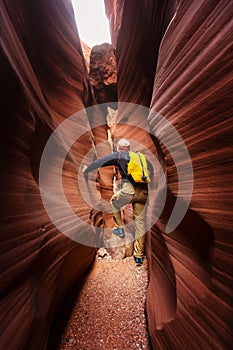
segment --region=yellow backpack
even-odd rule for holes
[[[128,164],[128,175],[131,175],[133,179],[135,182],[144,183],[148,183],[150,182],[150,178],[149,176],[147,163],[146,158],[144,154],[140,152],[133,152],[129,151],[130,160]]]

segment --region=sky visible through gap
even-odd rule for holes
[[[107,18],[105,13],[104,0],[72,0],[77,25],[80,39],[83,41],[91,48],[96,45],[104,43],[111,43],[111,40],[109,28],[109,22]]]

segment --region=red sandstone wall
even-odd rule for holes
[[[175,15],[165,32],[166,26],[171,19],[176,2],[167,2],[162,10],[161,2],[151,1],[140,2],[139,7],[135,9],[133,1],[106,1],[107,7],[116,48],[118,71],[118,92],[119,100],[149,106],[153,109],[148,119],[161,159],[162,167],[166,170],[168,181],[168,190],[165,208],[157,225],[152,228],[148,247],[149,271],[150,279],[146,306],[150,333],[154,349],[230,349],[232,342],[232,199],[232,92],[232,53],[231,49],[233,7],[231,2],[210,0],[206,1],[178,1]],[[185,170],[188,164],[182,157],[182,150],[166,126],[159,124],[154,111],[158,112],[174,126],[184,141],[191,157],[194,174],[194,187],[189,209],[177,229],[168,235],[165,231],[166,224],[172,211],[178,192],[177,166]],[[186,177],[181,199],[186,200],[192,179]],[[118,135],[125,137],[130,134],[130,130],[118,128]],[[158,53],[158,65],[154,85],[152,81]],[[139,131],[136,139],[149,143]],[[175,165],[173,157],[181,154],[180,163]],[[174,154],[170,154],[164,143],[172,145]],[[120,17],[116,18],[118,7],[124,5]],[[163,135],[165,142],[158,145],[158,139]],[[124,115],[120,113],[118,121],[124,120]],[[162,38],[159,54],[158,47]]]
[[[194,168],[194,188],[190,209],[177,229],[169,235],[164,234],[165,225],[171,211],[177,192],[177,173],[173,161],[166,148],[154,139],[164,167],[167,171],[169,190],[166,205],[160,220],[152,231],[148,246],[149,271],[150,279],[147,302],[148,325],[153,345],[155,349],[229,349],[231,344],[232,302],[231,180],[232,176],[231,137],[232,120],[230,75],[232,58],[230,48],[232,37],[232,6],[231,2],[209,0],[179,1],[175,18],[169,26],[177,1],[141,1],[135,8],[135,0],[104,1],[109,16],[116,50],[118,69],[118,92],[119,100],[151,107],[161,114],[175,126],[188,148]],[[42,150],[53,128],[71,114],[92,103],[80,43],[77,38],[71,6],[66,2],[51,0],[47,2],[9,1],[1,1],[0,11],[2,28],[1,75],[2,118],[1,129],[1,147],[4,152],[1,167],[1,276],[1,302],[0,307],[1,347],[5,349],[45,348],[50,324],[70,286],[84,273],[93,260],[94,249],[82,247],[59,233],[50,221],[43,207],[38,186],[38,169]],[[66,159],[64,170],[64,187],[71,206],[86,220],[89,214],[87,207],[78,201],[80,194],[76,191],[77,167],[82,157],[91,147],[91,140],[88,134],[72,147],[72,155]],[[148,120],[154,134],[158,137],[162,133],[152,112]],[[147,134],[137,133],[136,138],[153,150],[154,146]],[[119,127],[118,137],[129,135],[130,129]],[[140,122],[144,127],[147,123],[147,116]],[[125,117],[120,111],[119,122]],[[136,134],[131,129],[131,138]],[[154,83],[158,56],[158,67]]]
[[[166,348],[167,344],[173,349],[184,349],[188,347],[194,349],[230,349],[232,342],[232,201],[231,195],[232,185],[232,104],[231,98],[232,84],[232,42],[233,8],[232,3],[224,1],[179,1],[176,14],[163,39],[159,54],[159,60],[156,74],[151,107],[172,123],[184,140],[191,157],[194,173],[194,185],[190,209],[177,229],[169,235],[158,238],[159,234],[154,230],[152,234],[152,264],[155,265],[148,291],[147,308],[150,320],[149,327],[155,348]],[[155,289],[159,288],[158,274],[167,275],[168,279],[176,281],[177,308],[174,321],[160,332],[154,329],[172,315],[166,314],[166,305],[170,305],[172,297],[165,294],[162,288],[155,293]],[[167,151],[163,149],[168,176],[168,182],[172,195],[177,195],[177,182],[175,165]],[[162,255],[157,256],[158,246],[154,244],[163,239],[165,243],[175,272],[168,275],[163,265]],[[161,131],[156,122],[156,118],[152,113],[149,117],[149,122],[155,135],[160,135]],[[162,233],[167,219],[165,212],[159,225]],[[186,162],[181,160],[181,166],[186,167]],[[180,151],[179,145],[172,156]],[[188,190],[190,179],[185,180]],[[166,143],[172,142],[168,134]],[[185,190],[182,197],[186,198]],[[166,134],[166,128],[162,133]]]
[[[1,1],[0,12],[2,50],[0,55],[1,65],[1,148],[3,155],[1,162],[1,206],[0,287],[1,292],[0,317],[0,349],[45,349],[51,323],[70,287],[81,278],[93,261],[95,250],[81,245],[61,234],[48,218],[42,203],[38,185],[39,165],[42,151],[52,129],[67,117],[84,107],[84,87],[87,83],[80,43],[77,34],[71,6],[65,1],[46,1],[32,2],[18,1]],[[65,163],[64,174],[65,192],[71,206],[87,220],[89,215],[89,209],[80,202],[77,186],[77,169],[81,159],[91,146],[91,139],[86,137],[73,146],[73,154],[76,158],[68,157]],[[54,166],[48,166],[48,179],[56,170],[56,163],[54,158]],[[78,232],[82,227],[74,227]]]
[[[135,1],[130,0],[126,1],[119,1],[118,5],[122,10],[121,24],[116,28],[117,32],[116,53],[118,72],[118,98],[119,102],[124,102],[137,103],[141,105],[149,107],[152,93],[154,77],[156,68],[158,51],[161,40],[168,24],[173,14],[175,2],[174,0],[158,1],[140,1],[135,7]]]

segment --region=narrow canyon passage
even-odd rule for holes
[[[110,29],[111,45],[107,42],[91,47],[82,39],[76,23],[72,1],[62,0],[35,1],[17,0],[0,0],[1,40],[1,140],[2,159],[0,173],[1,184],[0,301],[0,350],[60,350],[65,349],[116,350],[149,349],[149,339],[153,350],[232,350],[233,338],[233,242],[232,236],[233,176],[232,138],[233,131],[232,78],[233,1],[219,0],[140,0],[102,0]],[[145,251],[147,257],[142,267],[136,267],[128,243],[123,247],[117,244],[117,236],[110,242],[114,222],[109,202],[119,181],[116,170],[108,167],[89,173],[87,182],[83,172],[84,167],[116,150],[117,142],[122,138],[130,141],[134,150],[145,153],[156,169],[155,176],[159,184],[150,182],[147,222],[149,226]],[[111,259],[96,260],[96,250],[100,247],[112,248]],[[123,217],[129,228],[129,235],[133,234],[132,210],[127,210]],[[89,28],[94,25],[93,33],[100,31],[87,10],[84,19]],[[90,8],[98,5],[99,1],[91,1]]]
[[[87,350],[110,349],[115,350],[138,349],[150,349],[149,341],[147,331],[144,309],[147,285],[147,263],[146,258],[142,267],[136,267],[133,257],[129,257],[121,260],[108,259],[107,257],[96,261],[92,269],[83,286],[63,334],[58,350],[65,350],[72,349]]]

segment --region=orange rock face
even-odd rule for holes
[[[232,212],[231,184],[232,168],[232,105],[230,94],[232,88],[231,71],[232,53],[230,49],[231,44],[232,18],[233,9],[232,4],[221,1],[193,1],[191,5],[185,1],[179,1],[177,5],[172,1],[163,2],[163,6],[157,1],[142,2],[141,7],[135,8],[132,1],[106,1],[115,37],[118,73],[118,100],[141,104],[152,108],[147,120],[155,142],[162,167],[166,171],[168,187],[165,207],[157,223],[153,228],[150,235],[149,260],[149,282],[147,304],[148,325],[155,349],[218,348],[228,349],[232,341],[232,236]],[[170,234],[166,234],[166,227],[178,195],[181,201],[180,212],[190,196],[190,189],[192,189],[189,207],[181,222]],[[119,3],[124,4],[120,20],[117,16],[117,24],[113,22]],[[191,161],[193,177],[186,175]],[[170,130],[173,126],[181,139],[176,138]],[[181,141],[188,151],[189,157],[184,157],[184,150]],[[128,132],[121,129],[120,134],[126,136]],[[137,139],[144,138],[138,132]],[[157,193],[157,197],[162,196],[162,191]]]
[[[55,127],[75,112],[84,108],[83,94],[87,71],[83,65],[83,56],[72,11],[66,2],[30,3],[23,1],[3,1],[1,5],[2,44],[1,59],[1,94],[2,98],[1,147],[4,152],[1,164],[1,284],[1,313],[0,317],[1,327],[0,348],[5,349],[45,349],[50,326],[68,290],[84,274],[92,263],[95,255],[95,249],[77,243],[58,231],[49,218],[42,202],[39,186],[39,166],[44,146]],[[77,170],[82,157],[82,152],[87,152],[91,146],[91,138],[87,136],[72,147],[76,155],[75,163],[71,156],[65,160],[63,179],[65,184],[64,189],[71,207],[82,213],[84,219],[89,217],[89,208],[80,202],[77,186]],[[56,169],[56,154],[48,167],[47,175],[52,187],[53,173]],[[64,224],[67,219],[60,213]],[[78,225],[74,230],[82,230]],[[54,207],[54,212],[59,209]]]
[[[149,273],[149,282],[146,309],[150,336],[154,349],[229,349],[232,343],[232,150],[232,20],[233,8],[231,2],[210,0],[178,1],[140,1],[135,8],[135,0],[105,0],[106,10],[110,23],[113,46],[116,55],[117,77],[108,79],[100,92],[98,102],[113,102],[116,95],[120,102],[114,132],[115,138],[126,137],[142,144],[158,157],[167,185],[152,193],[148,221],[155,222],[159,199],[164,200],[163,209],[148,235],[147,253]],[[83,135],[71,145],[64,158],[62,181],[64,196],[74,214],[82,218],[83,223],[66,226],[71,220],[65,214],[58,198],[50,202],[50,211],[59,218],[65,234],[55,226],[44,206],[40,189],[40,165],[44,148],[53,131],[73,114],[96,103],[76,28],[71,2],[63,1],[34,2],[7,0],[1,2],[0,19],[2,27],[1,40],[1,94],[2,98],[1,147],[3,154],[1,166],[1,283],[0,344],[2,349],[45,349],[50,327],[69,289],[86,274],[94,259],[96,249],[69,239],[78,232],[88,236],[93,232],[83,224],[91,219],[95,225],[111,227],[112,222],[110,216],[104,217],[95,209],[90,213],[90,209],[81,195],[82,188],[86,186],[82,177],[77,179],[87,152],[94,158],[93,143],[100,144],[108,138],[106,114],[102,110],[77,118],[73,130],[83,130]],[[46,179],[52,192],[57,190],[54,180],[59,170],[57,165],[61,157],[60,151],[67,146],[65,140],[49,158]],[[100,173],[100,185],[103,198],[109,198],[111,191],[102,185],[107,181],[109,189],[113,170],[109,169],[104,173]],[[125,102],[147,107],[149,111],[139,117]],[[112,150],[109,144],[97,150],[96,156],[101,156]],[[102,126],[90,131],[97,119]],[[172,224],[171,219],[176,207],[178,209]],[[129,125],[133,120],[135,127]]]

